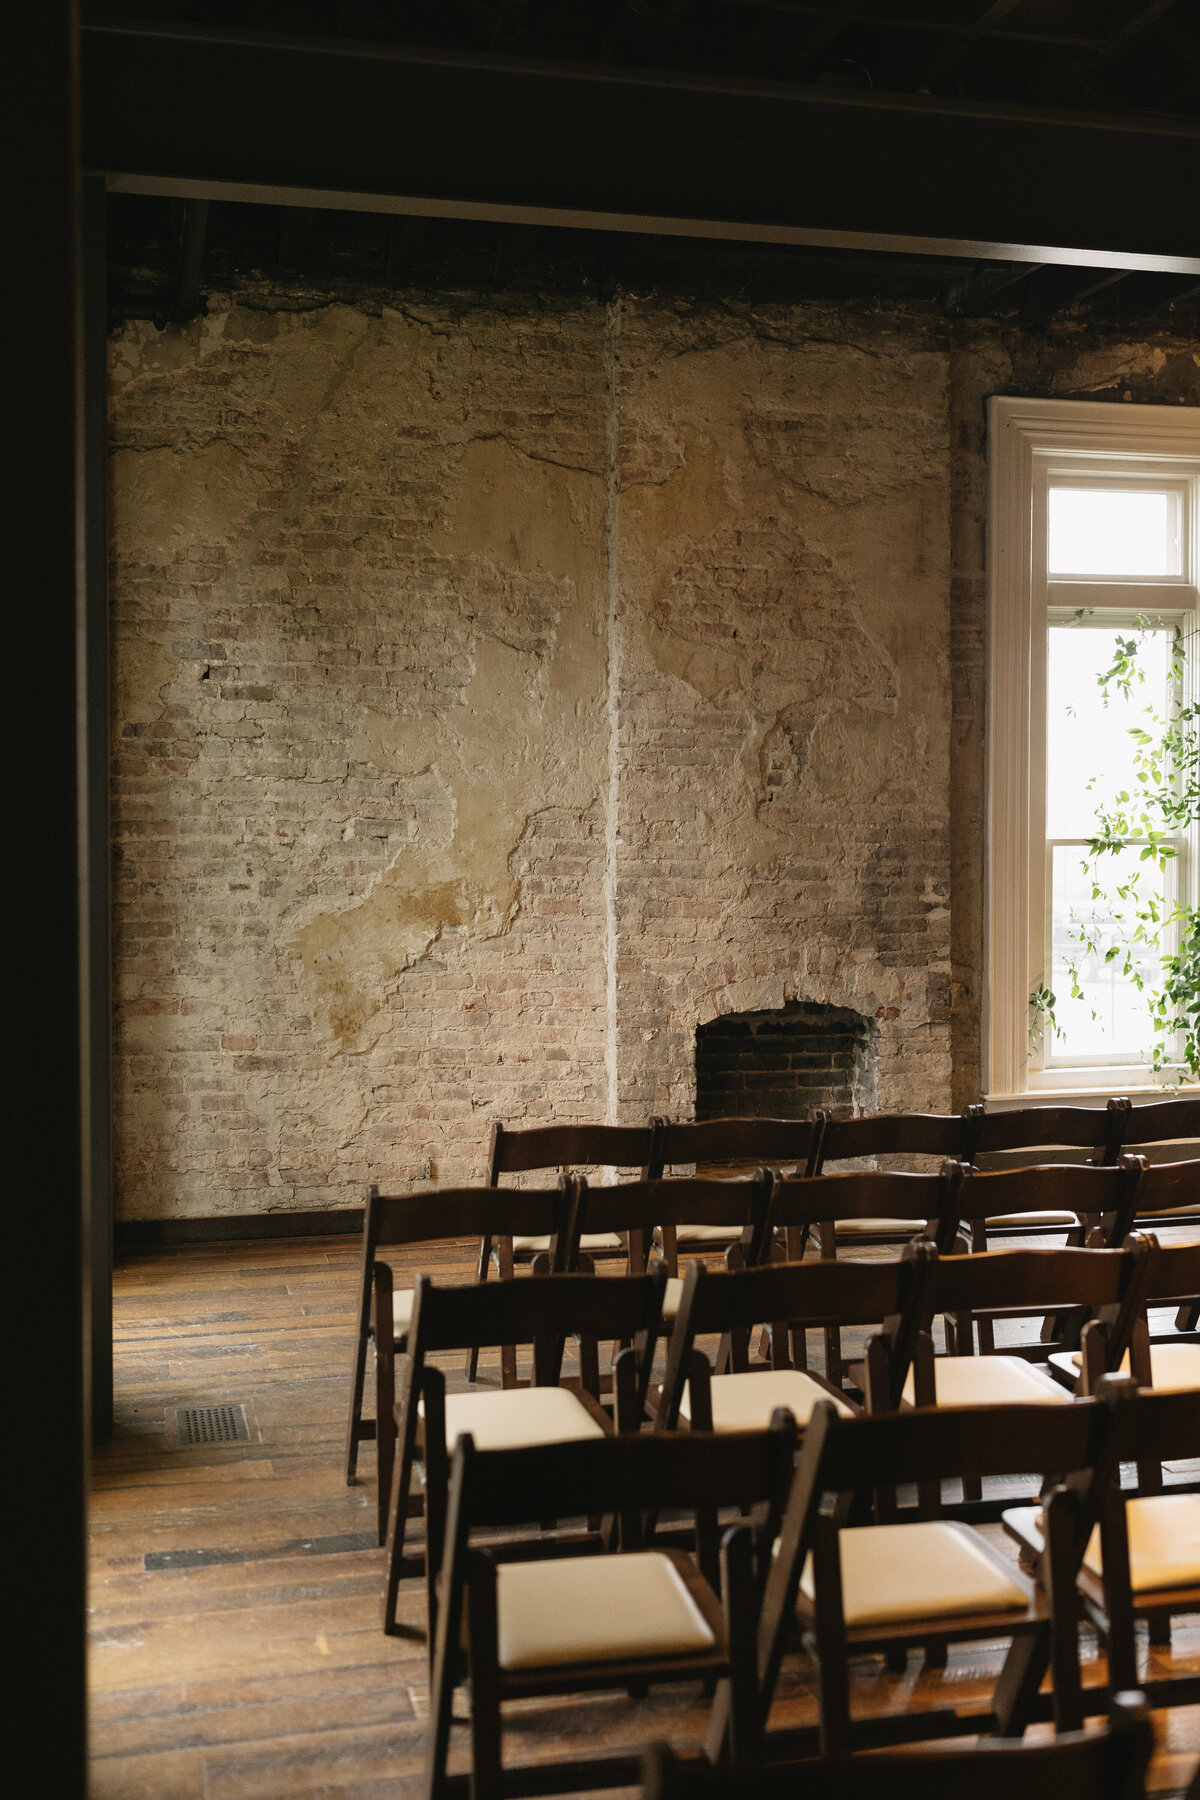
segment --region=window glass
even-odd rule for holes
[[[1050,575],[1088,575],[1150,578],[1177,575],[1181,570],[1181,535],[1179,495],[1175,492],[1141,488],[1052,487],[1048,490],[1048,571]]]
[[[1100,676],[1112,666],[1119,639],[1132,637],[1132,628],[1080,625],[1049,628],[1047,679],[1046,832],[1051,839],[1088,837],[1094,832],[1097,804],[1110,802],[1121,791],[1133,792],[1136,786],[1130,730],[1143,724],[1147,706],[1161,714],[1166,702],[1172,636],[1166,629],[1142,640],[1136,663],[1146,681],[1133,682],[1127,699],[1115,685],[1109,685],[1107,706],[1099,684]]]
[[[1083,957],[1070,928],[1073,919],[1095,924],[1101,945],[1115,941],[1110,896],[1136,872],[1141,894],[1163,896],[1163,878],[1155,863],[1140,861],[1140,847],[1104,858],[1101,872],[1105,892],[1095,898],[1093,880],[1082,871],[1080,847],[1057,845],[1052,848],[1051,990],[1056,994],[1055,1017],[1059,1032],[1047,1034],[1047,1060],[1050,1064],[1094,1057],[1107,1061],[1132,1060],[1151,1049],[1155,1039],[1145,995],[1124,971],[1124,952],[1106,963],[1103,952]],[[1069,962],[1075,965],[1082,998],[1073,998]],[[1149,957],[1139,971],[1144,980],[1153,980],[1154,965]]]

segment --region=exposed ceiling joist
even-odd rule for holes
[[[527,226],[567,226],[954,257],[1200,274],[1200,234],[1178,195],[1200,192],[1200,124],[963,104],[938,99],[547,63],[386,45],[97,22],[83,31],[84,161],[121,191],[488,220]]]

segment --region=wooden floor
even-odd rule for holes
[[[389,1800],[416,1791],[424,1757],[428,1691],[422,1643],[383,1636],[378,1625],[382,1557],[373,1535],[373,1452],[364,1446],[360,1486],[344,1487],[340,1463],[359,1245],[349,1237],[178,1249],[125,1260],[116,1281],[116,1435],[97,1452],[93,1492],[91,1644],[93,1800]],[[702,1736],[705,1710],[693,1686],[634,1703],[625,1696],[526,1702],[513,1709],[505,1739],[508,1761],[541,1760],[602,1742],[615,1748],[663,1736],[694,1746]],[[924,1673],[915,1654],[905,1676],[888,1675],[875,1659],[863,1659],[855,1678],[855,1711],[986,1703],[1002,1647],[965,1646],[941,1673]],[[1151,1789],[1175,1793],[1188,1782],[1200,1751],[1200,1706],[1162,1712]],[[251,1442],[181,1449],[176,1428],[177,1407],[244,1402]],[[798,1657],[787,1667],[772,1724],[799,1724],[815,1717],[810,1678]],[[1200,1669],[1200,1617],[1177,1622],[1171,1668]],[[416,1626],[422,1613],[418,1584],[408,1583],[401,1616]],[[444,1268],[468,1279],[465,1245]],[[459,1742],[453,1766],[465,1767]]]

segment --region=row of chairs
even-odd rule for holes
[[[727,1118],[674,1122],[655,1116],[646,1126],[560,1125],[515,1129],[493,1124],[488,1153],[488,1185],[499,1185],[501,1177],[556,1168],[605,1166],[639,1170],[643,1179],[661,1178],[668,1168],[740,1161],[788,1166],[805,1175],[821,1174],[829,1163],[887,1155],[924,1155],[978,1164],[983,1159],[1019,1151],[1085,1150],[1089,1160],[1111,1166],[1125,1151],[1139,1152],[1157,1145],[1200,1141],[1200,1099],[1175,1099],[1134,1107],[1128,1097],[1113,1097],[1102,1107],[1024,1107],[990,1113],[977,1103],[958,1114],[886,1113],[839,1118],[820,1108],[804,1119]]]
[[[1094,1244],[1120,1245],[1135,1218],[1174,1220],[1200,1189],[1200,1163],[1151,1165],[1127,1158],[1112,1168],[1058,1165],[981,1174],[955,1163],[936,1176],[872,1171],[787,1179],[762,1171],[748,1180],[647,1181],[597,1187],[562,1176],[557,1190],[460,1189],[400,1197],[369,1193],[365,1216],[346,1458],[346,1482],[355,1481],[359,1443],[375,1438],[380,1418],[387,1436],[387,1408],[377,1401],[375,1421],[364,1417],[365,1376],[370,1352],[391,1362],[406,1349],[414,1291],[393,1283],[385,1254],[414,1244],[471,1238],[482,1230],[537,1244],[548,1268],[560,1272],[578,1267],[580,1256],[593,1254],[596,1241],[617,1243],[631,1276],[646,1270],[656,1238],[668,1277],[663,1310],[673,1319],[682,1293],[672,1240],[684,1229],[731,1243],[731,1265],[751,1267],[773,1252],[799,1262],[810,1237],[817,1238],[823,1262],[836,1259],[840,1226],[897,1224],[903,1234],[926,1232],[944,1253],[953,1249],[961,1234],[989,1221],[993,1230],[1051,1206],[1086,1221]],[[824,1333],[825,1373],[838,1386],[842,1377],[840,1330],[829,1324]],[[994,1311],[986,1308],[976,1316],[982,1349],[994,1350]],[[504,1386],[516,1385],[515,1341],[500,1345]],[[1069,1320],[1059,1318],[1057,1337],[1048,1350],[1073,1350]],[[797,1333],[790,1348],[796,1367],[807,1366],[807,1338]],[[1024,1354],[1041,1359],[1047,1348],[1033,1344]],[[470,1351],[469,1375],[475,1377],[478,1352]],[[387,1463],[387,1445],[380,1440],[380,1458]]]
[[[668,1169],[768,1165],[815,1177],[832,1164],[884,1157],[955,1159],[968,1164],[1009,1164],[1036,1156],[1114,1166],[1126,1146],[1162,1152],[1163,1146],[1176,1147],[1181,1156],[1193,1155],[1200,1142],[1200,1100],[1175,1100],[1132,1108],[1127,1098],[1113,1098],[1104,1109],[1081,1107],[1024,1108],[990,1115],[977,1105],[957,1115],[898,1113],[836,1119],[821,1110],[806,1120],[741,1118],[672,1123],[657,1117],[646,1127],[562,1125],[515,1130],[494,1123],[488,1155],[488,1184],[499,1187],[502,1177],[578,1169],[640,1170],[641,1179],[659,1179]],[[502,1278],[546,1249],[544,1236],[483,1232],[479,1245],[477,1280],[486,1280],[493,1262]],[[673,1273],[678,1246],[703,1247],[725,1241],[720,1230],[692,1220],[663,1226],[662,1251]],[[1082,1242],[1080,1225],[1070,1212],[1051,1206],[1012,1222],[1027,1234],[1070,1232]],[[866,1244],[902,1237],[895,1223],[867,1219],[844,1222],[859,1242]],[[613,1234],[594,1232],[585,1246],[594,1257],[621,1255],[623,1245]],[[1180,1215],[1200,1224],[1200,1198],[1193,1196]],[[975,1223],[975,1248],[985,1248],[985,1222]],[[511,1363],[505,1363],[504,1380],[512,1380]],[[908,1222],[908,1233],[920,1228],[920,1220]]]
[[[384,1332],[377,1367],[379,1534],[389,1542],[384,1627],[391,1630],[400,1581],[407,1575],[433,1574],[427,1544],[437,1540],[448,1453],[465,1432],[486,1449],[637,1432],[648,1413],[656,1431],[691,1430],[722,1436],[766,1428],[776,1407],[786,1407],[802,1430],[818,1404],[831,1401],[842,1414],[892,1412],[904,1406],[1003,1404],[1064,1406],[1128,1363],[1139,1382],[1164,1392],[1200,1387],[1200,1343],[1177,1345],[1174,1359],[1148,1345],[1148,1308],[1200,1287],[1200,1244],[1165,1248],[1138,1234],[1126,1250],[1035,1250],[942,1258],[929,1240],[916,1239],[895,1262],[777,1263],[717,1274],[698,1261],[690,1266],[674,1318],[663,1317],[667,1283],[661,1266],[641,1277],[606,1278],[561,1274],[487,1286],[444,1287],[418,1275],[403,1359],[399,1364]],[[1078,1353],[1056,1353],[1042,1369],[1018,1355],[973,1356],[969,1322],[987,1308],[1068,1311],[1081,1320]],[[445,1395],[445,1375],[431,1360],[440,1353],[521,1343],[533,1346],[533,1383],[527,1387]],[[809,1328],[871,1328],[883,1322],[852,1372],[853,1390],[804,1367],[794,1348]],[[581,1352],[579,1378],[561,1380],[564,1340],[574,1334],[585,1344],[607,1339],[627,1346],[615,1356],[611,1412],[603,1406],[597,1360]],[[376,1266],[377,1317],[388,1318],[394,1290],[386,1262]],[[750,1335],[766,1321],[771,1351],[764,1367],[750,1364]],[[426,1551],[407,1551],[407,1518],[425,1510]],[[668,1338],[664,1379],[651,1391],[653,1352],[660,1335]],[[955,1321],[945,1355],[935,1356],[933,1326],[942,1317]],[[1162,1472],[1148,1464],[1141,1477],[1145,1492],[1162,1491]],[[421,1466],[423,1497],[409,1495],[414,1466]],[[713,1339],[721,1346],[712,1366],[701,1345]],[[970,1487],[962,1499],[969,1509],[980,1496]]]
[[[715,1686],[706,1742],[707,1762],[738,1778],[814,1755],[837,1758],[895,1742],[982,1732],[1017,1740],[1030,1722],[1051,1716],[1060,1732],[1076,1732],[1136,1670],[1134,1618],[1200,1607],[1195,1494],[1126,1501],[1118,1482],[1121,1462],[1187,1455],[1200,1441],[1200,1392],[1142,1395],[1129,1377],[1105,1377],[1096,1396],[1063,1408],[1002,1406],[845,1416],[830,1399],[814,1408],[796,1456],[796,1420],[780,1409],[765,1432],[615,1434],[563,1443],[480,1450],[469,1433],[454,1448],[432,1586],[432,1739],[427,1793],[435,1800],[450,1792],[446,1772],[455,1688],[470,1681],[471,1793],[483,1797],[623,1785],[631,1779],[632,1753],[505,1769],[501,1749],[501,1706],[506,1699],[625,1688],[640,1696],[651,1684],[695,1679]],[[988,1709],[851,1718],[849,1657],[881,1651],[894,1668],[912,1646],[943,1654],[949,1642],[1004,1638],[1010,1645]],[[1035,1532],[1012,1520],[1026,1553],[1023,1568],[958,1519],[888,1516],[896,1490],[904,1485],[1033,1473],[1043,1480]],[[815,1730],[771,1731],[768,1721],[785,1653],[806,1648],[818,1679],[819,1723]],[[589,1550],[513,1535],[533,1516],[600,1521]],[[1079,1636],[1081,1605],[1104,1638],[1111,1676],[1106,1689],[1081,1682]],[[1200,1677],[1144,1683],[1151,1705],[1200,1700]],[[1189,1509],[1181,1527],[1161,1515],[1181,1502]],[[693,1521],[688,1549],[678,1543],[682,1515]]]

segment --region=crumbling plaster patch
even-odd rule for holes
[[[351,767],[369,765],[407,780],[430,772],[446,791],[449,831],[442,844],[402,848],[362,901],[340,911],[318,913],[289,943],[316,984],[319,1010],[343,1049],[361,1050],[403,970],[426,954],[447,927],[463,927],[468,940],[506,933],[520,903],[512,859],[534,816],[552,807],[583,815],[598,799],[605,761],[605,653],[602,638],[600,540],[604,495],[599,475],[524,457],[501,437],[468,445],[453,511],[430,527],[440,555],[480,558],[505,568],[513,582],[505,592],[512,618],[491,621],[493,633],[507,628],[515,641],[478,634],[472,643],[472,670],[458,706],[421,716],[366,714],[350,749]]]

